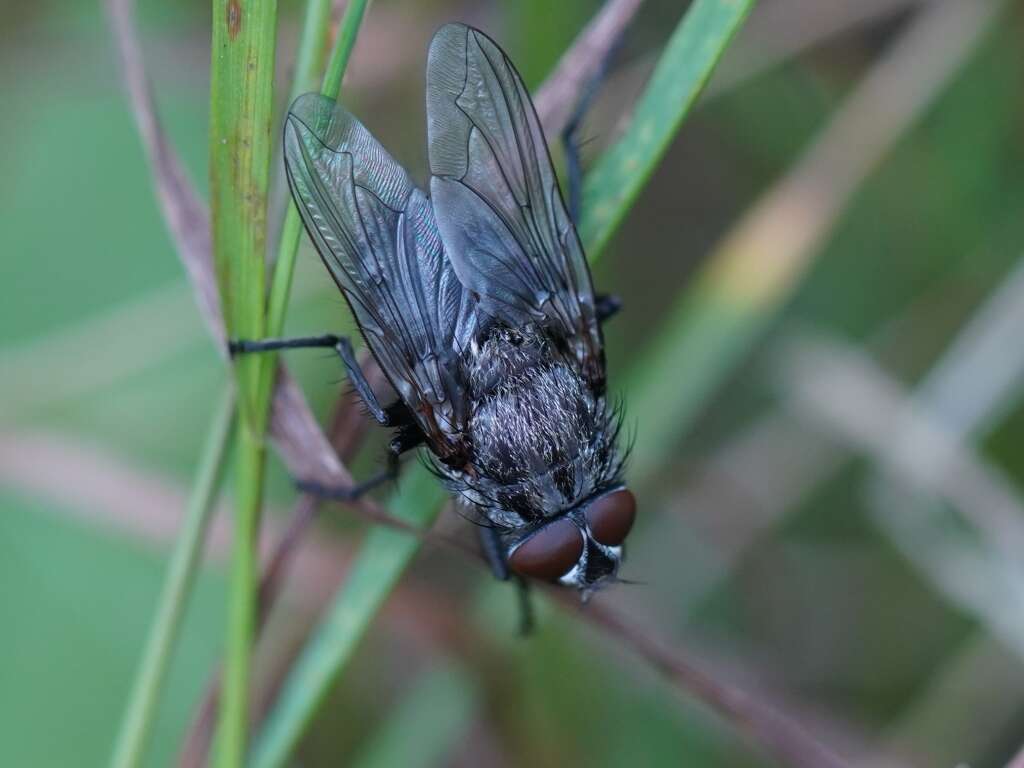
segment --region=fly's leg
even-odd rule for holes
[[[495,578],[501,581],[507,581],[510,576],[509,570],[500,539],[497,532],[494,528],[482,524],[478,529],[482,552]]]
[[[501,581],[508,581],[511,575],[509,571],[503,547],[497,532],[493,527],[481,526],[479,530],[481,546],[484,556],[494,576]],[[529,593],[529,586],[527,581],[520,576],[516,576],[517,593],[519,600],[519,631],[522,636],[531,635],[534,625],[534,615]]]
[[[350,340],[346,337],[328,334],[317,336],[301,337],[290,339],[269,339],[257,341],[245,340],[233,340],[229,342],[229,351],[232,356],[238,354],[305,348],[330,348],[336,351],[345,367],[347,376],[374,419],[381,425],[387,427],[401,427],[412,423],[412,417],[403,403],[397,402],[387,408],[382,407],[358,363]]]
[[[534,617],[533,604],[530,595],[530,590],[529,583],[523,577],[517,577],[517,591],[519,599],[519,634],[524,637],[531,635],[535,626]]]
[[[348,377],[371,414],[378,423],[386,427],[405,426],[412,423],[412,415],[402,402],[397,402],[386,409],[382,408],[377,398],[356,359],[354,350],[348,337],[339,337],[334,347],[342,361]]]
[[[585,86],[582,95],[562,132],[561,138],[565,154],[569,203],[569,214],[575,226],[579,227],[581,214],[583,173],[580,147],[579,134],[585,116],[608,73],[612,61],[621,43],[621,32],[619,37],[608,50],[594,75]],[[622,302],[618,297],[610,294],[597,294],[595,298],[597,319],[601,323],[611,318],[622,308]]]
[[[281,350],[286,349],[311,348],[334,348],[342,338],[332,334],[323,334],[325,335],[300,337],[285,339],[243,340],[229,340],[228,347],[230,355]]]
[[[350,341],[347,337],[326,334],[319,336],[302,337],[290,339],[269,339],[257,341],[239,340],[229,342],[230,355],[303,348],[333,348],[340,357],[350,381],[371,414],[378,423],[385,427],[398,427],[399,431],[388,445],[385,469],[362,482],[348,487],[331,487],[312,481],[298,480],[295,485],[301,490],[321,498],[340,501],[354,501],[369,491],[396,478],[400,468],[400,458],[402,454],[424,443],[425,437],[421,429],[415,424],[412,414],[403,402],[398,401],[386,407],[382,407],[359,365]]]
[[[348,502],[353,502],[375,488],[395,478],[398,472],[398,466],[392,467],[389,460],[388,468],[359,483],[348,487],[330,486],[313,481],[297,480],[295,485],[298,490],[324,500]]]
[[[622,301],[618,296],[611,294],[595,294],[595,308],[598,322],[603,323],[618,313],[622,307]]]
[[[401,455],[406,452],[423,444],[425,438],[422,432],[415,424],[410,423],[402,426],[395,437],[390,441],[386,454],[386,467],[382,471],[355,485],[346,487],[329,486],[313,481],[296,480],[296,487],[303,492],[328,500],[351,502],[356,500],[366,493],[383,484],[396,479],[399,473]],[[384,410],[385,414],[392,409]]]
[[[606,78],[612,62],[622,42],[622,32],[608,49],[594,74],[585,85],[580,99],[562,131],[561,138],[565,154],[569,205],[569,214],[574,224],[578,227],[580,222],[583,174],[580,147],[579,134],[585,115],[589,110],[598,91]]]

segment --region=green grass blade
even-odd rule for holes
[[[265,249],[267,194],[271,148],[271,127],[277,8],[275,0],[213,0],[210,139],[211,220],[214,255],[228,335],[234,338],[262,338],[265,334]],[[242,356],[235,363],[239,418],[236,458],[236,508],[228,607],[224,684],[217,738],[217,765],[223,768],[241,767],[246,749],[251,646],[254,628],[258,561],[256,547],[264,480],[267,409],[259,406],[262,363],[258,356]]]
[[[334,98],[338,97],[347,67],[364,16],[370,0],[350,0],[340,24],[335,44],[322,82],[321,93]]]
[[[728,44],[753,5],[755,0],[696,0],[672,35],[636,108],[625,133],[601,158],[585,179],[583,189],[583,209],[580,234],[591,258],[602,250],[664,154]]]
[[[142,764],[162,688],[180,630],[182,617],[200,564],[202,550],[220,482],[234,423],[235,409],[234,388],[229,386],[216,410],[201,457],[185,517],[172,554],[131,694],[128,700],[111,764],[113,768],[134,768]]]
[[[632,193],[621,194],[623,182],[615,169],[623,167],[602,161],[594,171],[601,174],[596,182],[587,178],[584,219],[604,223],[583,228],[584,243],[592,259],[616,227],[682,121],[688,109],[753,1],[697,0],[680,24],[638,106],[638,120],[611,152],[621,156],[631,135],[643,141],[636,154],[639,170],[627,181]],[[378,529],[367,538],[345,583],[324,620],[296,663],[255,744],[252,763],[255,768],[278,768],[286,762],[382,604],[419,547],[419,541],[395,531]],[[390,505],[391,513],[423,526],[432,524],[443,496],[435,478],[418,466],[404,475],[402,491]],[[621,208],[603,219],[594,215],[594,208],[604,206]],[[669,109],[659,106],[674,99]]]
[[[332,4],[331,0],[308,0],[296,55],[295,68],[292,85],[289,95],[289,103],[303,93],[315,87],[316,80],[323,69],[329,35],[329,27]]]
[[[264,247],[276,13],[276,2],[264,0],[242,8],[235,0],[214,3],[214,59],[211,92],[211,182],[215,256],[230,337],[259,338],[282,331],[301,226],[294,205],[290,205],[282,232],[280,253],[268,302],[264,304]],[[254,623],[257,560],[255,550],[265,462],[265,436],[276,355],[242,357],[236,365],[243,418],[239,442],[237,506],[225,679],[217,747],[219,766],[240,766],[245,750],[250,647]],[[347,8],[323,83],[338,91],[368,0],[353,0]],[[304,69],[316,65],[314,23],[329,15],[329,4],[320,3],[310,8],[303,39],[312,49],[300,59],[297,86],[312,74]]]
[[[405,768],[428,768],[443,764],[473,721],[475,699],[472,682],[460,668],[450,661],[438,660],[414,682],[401,703],[369,740],[350,764],[355,768],[391,768],[396,765]]]

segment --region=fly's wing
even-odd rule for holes
[[[427,107],[432,203],[442,237],[458,278],[478,298],[484,311],[515,328],[531,322],[541,324],[597,392],[604,390],[605,372],[602,337],[596,314],[591,278],[579,238],[564,205],[539,121],[522,79],[504,52],[485,34],[457,23],[439,29],[430,47],[427,70]]]
[[[284,153],[289,184],[305,226],[324,262],[348,302],[372,353],[442,459],[458,455],[466,417],[466,394],[459,375],[458,354],[471,336],[473,315],[466,292],[445,255],[429,200],[414,186],[406,173],[353,116],[331,99],[312,92],[297,99],[288,113],[284,134]]]

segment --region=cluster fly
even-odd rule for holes
[[[607,398],[602,323],[619,308],[616,298],[596,295],[576,227],[566,210],[540,123],[522,79],[505,53],[482,31],[452,23],[438,30],[430,46],[426,75],[430,195],[420,190],[358,120],[336,102],[319,94],[303,94],[290,108],[284,128],[284,155],[290,188],[308,234],[349,305],[367,345],[400,399],[383,408],[366,381],[347,339],[331,336],[304,339],[234,342],[233,352],[329,345],[337,350],[354,386],[379,424],[397,429],[389,445],[389,472],[355,489],[325,494],[349,498],[396,471],[400,454],[424,444],[430,451],[429,463],[470,519],[480,524],[484,550],[496,575],[539,579],[577,588],[584,595],[618,580],[624,541],[634,522],[637,504],[622,479],[623,459],[616,443],[622,420]]]

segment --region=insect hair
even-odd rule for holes
[[[449,490],[480,510],[487,519],[509,529],[563,512],[593,494],[620,484],[624,458],[615,445],[623,423],[622,403],[591,395],[577,374],[557,359],[525,370],[517,375],[502,378],[501,384],[492,390],[478,409],[474,423],[474,451],[471,471],[456,471],[434,462],[432,472],[443,480]]]

